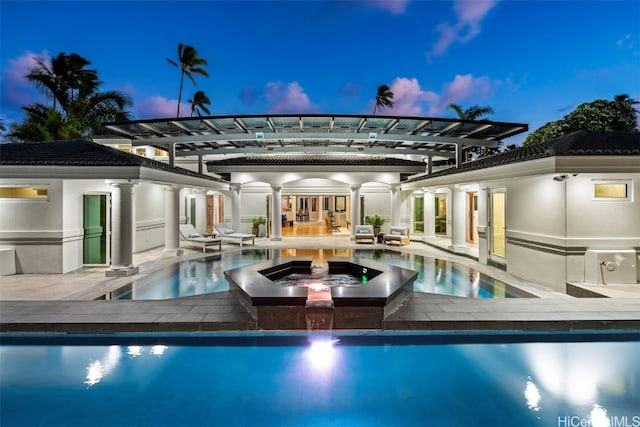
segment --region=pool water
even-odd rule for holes
[[[497,339],[462,342],[452,339],[391,336],[296,337],[254,336],[187,342],[131,338],[125,343],[82,345],[4,345],[0,347],[0,426],[130,426],[448,426],[499,426],[640,425],[640,343],[637,332],[632,341],[523,342]]]
[[[313,252],[299,250],[294,254],[289,250],[274,249],[270,250],[249,249],[212,256],[201,260],[183,261],[173,266],[153,273],[135,282],[130,286],[109,296],[110,299],[166,299],[225,291],[229,290],[229,285],[224,276],[224,271],[257,263],[283,256],[303,256],[314,255],[314,263],[321,263],[329,256],[352,256],[369,259],[382,263],[410,269],[419,273],[413,287],[413,291],[474,298],[507,298],[529,296],[525,293],[517,290],[501,281],[492,278],[464,265],[435,258],[386,250],[373,250],[363,249],[317,250]]]

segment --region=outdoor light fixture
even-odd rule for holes
[[[260,141],[260,140],[264,140],[264,133],[262,132],[256,132],[256,139]]]
[[[375,141],[377,137],[377,133],[373,132],[370,132],[368,138],[369,141]]]
[[[553,180],[556,181],[561,182],[566,180],[570,178],[571,176],[568,174],[560,174],[562,175],[557,175],[553,177]]]

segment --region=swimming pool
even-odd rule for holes
[[[327,249],[309,250],[275,249],[269,250],[250,249],[246,250],[224,253],[199,260],[183,261],[165,269],[153,273],[107,296],[110,299],[166,299],[225,291],[229,290],[229,285],[224,276],[224,271],[284,256],[314,256],[314,263],[321,263],[331,256],[354,256],[417,271],[418,275],[413,287],[413,291],[474,298],[502,298],[525,297],[530,295],[496,279],[492,278],[462,264],[420,255],[386,250],[354,249],[341,249],[337,250]]]
[[[0,347],[0,425],[5,426],[28,425],[65,426],[90,425],[219,426],[522,426],[623,425],[640,426],[640,331],[621,334],[437,334],[314,335],[294,334],[216,334],[208,336],[181,336],[27,337],[10,340]]]

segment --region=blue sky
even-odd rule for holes
[[[209,79],[196,75],[197,87],[185,80],[181,115],[191,114],[187,102],[196,90],[204,90],[212,102],[210,109],[213,115],[280,113],[372,114],[376,88],[387,83],[395,94],[395,106],[381,114],[455,117],[448,104],[492,106],[492,120],[528,123],[532,131],[549,121],[559,119],[584,102],[612,98],[619,93],[640,99],[640,1],[610,0],[555,1],[491,0],[427,1],[423,0],[229,1],[58,1],[0,0],[0,116],[6,126],[23,118],[19,107],[45,98],[23,80],[37,57],[49,58],[61,52],[78,53],[90,61],[104,83],[103,90],[113,89],[128,93],[134,101],[132,112],[135,119],[174,117],[178,98],[179,71],[165,60],[177,58],[177,43],[193,45],[208,62]],[[520,143],[525,136],[510,138],[507,143]]]

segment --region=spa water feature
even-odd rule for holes
[[[225,271],[224,274],[232,289],[257,321],[258,329],[324,329],[331,324],[331,329],[381,329],[384,317],[399,304],[410,291],[418,273],[412,270],[378,263],[367,259],[339,257],[328,258],[328,278],[332,275],[347,275],[357,278],[362,284],[358,286],[330,286],[327,282],[320,283],[314,280],[308,285],[282,286],[275,283],[280,279],[297,274],[310,274],[312,270],[312,257],[284,257],[261,263],[255,264]]]

